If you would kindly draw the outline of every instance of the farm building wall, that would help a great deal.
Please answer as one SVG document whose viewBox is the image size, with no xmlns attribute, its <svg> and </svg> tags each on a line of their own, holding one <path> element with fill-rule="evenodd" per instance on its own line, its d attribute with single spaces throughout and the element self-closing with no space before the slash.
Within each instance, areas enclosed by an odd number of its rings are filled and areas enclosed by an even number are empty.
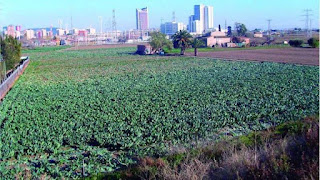
<svg viewBox="0 0 320 180">
<path fill-rule="evenodd" d="M 231 39 L 228 37 L 207 37 L 205 41 L 206 42 L 206 46 L 208 47 L 212 47 L 212 46 L 217 44 L 221 46 L 225 46 L 228 42 L 229 44 Z"/>
</svg>

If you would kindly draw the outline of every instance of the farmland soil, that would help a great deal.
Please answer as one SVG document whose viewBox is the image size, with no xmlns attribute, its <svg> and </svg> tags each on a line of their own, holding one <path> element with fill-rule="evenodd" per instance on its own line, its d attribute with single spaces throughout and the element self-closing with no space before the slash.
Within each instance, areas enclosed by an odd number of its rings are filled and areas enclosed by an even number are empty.
<svg viewBox="0 0 320 180">
<path fill-rule="evenodd" d="M 270 49 L 250 50 L 228 51 L 205 52 L 199 52 L 198 57 L 206 57 L 223 59 L 230 60 L 240 60 L 248 61 L 271 62 L 284 63 L 297 64 L 306 65 L 319 66 L 319 48 L 312 49 L 314 48 L 286 48 L 284 49 Z M 186 53 L 187 56 L 194 56 L 194 53 Z"/>
</svg>

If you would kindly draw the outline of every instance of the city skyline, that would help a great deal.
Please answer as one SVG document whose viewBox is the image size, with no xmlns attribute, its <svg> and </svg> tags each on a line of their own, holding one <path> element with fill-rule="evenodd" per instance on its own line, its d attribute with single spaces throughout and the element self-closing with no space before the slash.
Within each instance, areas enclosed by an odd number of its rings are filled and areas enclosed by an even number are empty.
<svg viewBox="0 0 320 180">
<path fill-rule="evenodd" d="M 62 20 L 63 28 L 68 27 L 71 29 L 71 25 L 81 29 L 92 27 L 96 29 L 100 29 L 98 16 L 103 16 L 103 31 L 110 31 L 112 26 L 112 9 L 116 9 L 117 23 L 117 28 L 121 30 L 136 29 L 136 23 L 135 12 L 137 8 L 148 7 L 149 15 L 149 28 L 160 28 L 161 19 L 168 23 L 172 17 L 172 11 L 176 12 L 176 17 L 177 21 L 188 25 L 188 18 L 193 12 L 193 5 L 203 4 L 213 6 L 214 10 L 214 27 L 218 27 L 219 23 L 224 28 L 226 20 L 228 25 L 233 26 L 235 22 L 240 22 L 245 24 L 251 30 L 256 28 L 263 29 L 267 29 L 267 19 L 272 19 L 271 27 L 274 29 L 304 28 L 305 24 L 303 14 L 303 10 L 308 8 L 313 10 L 312 23 L 312 28 L 317 28 L 319 24 L 318 20 L 319 4 L 316 0 L 301 1 L 303 0 L 285 0 L 281 2 L 273 0 L 266 2 L 250 0 L 243 2 L 232 1 L 226 2 L 214 2 L 206 0 L 202 1 L 191 0 L 187 2 L 183 2 L 180 0 L 174 2 L 166 0 L 156 1 L 150 1 L 146 2 L 142 1 L 133 2 L 125 0 L 123 3 L 114 3 L 111 5 L 100 0 L 95 0 L 95 3 L 88 3 L 84 7 L 85 1 L 82 0 L 69 2 L 58 1 L 47 9 L 38 7 L 37 3 L 40 0 L 33 0 L 31 4 L 21 0 L 13 2 L 0 0 L 0 6 L 2 6 L 0 14 L 0 26 L 2 27 L 10 24 L 21 25 L 23 29 L 49 27 L 59 27 L 59 20 Z M 183 8 L 176 8 L 179 3 L 183 3 Z M 283 6 L 287 3 L 290 2 L 290 6 Z M 274 3 L 278 4 L 276 7 Z"/>
<path fill-rule="evenodd" d="M 213 8 L 214 7 L 201 4 L 199 5 L 195 5 L 194 8 L 194 14 L 190 16 L 189 17 L 189 21 L 188 28 L 189 32 L 194 32 L 198 34 L 200 34 L 206 31 L 214 29 L 214 18 L 213 14 L 214 14 Z"/>
</svg>

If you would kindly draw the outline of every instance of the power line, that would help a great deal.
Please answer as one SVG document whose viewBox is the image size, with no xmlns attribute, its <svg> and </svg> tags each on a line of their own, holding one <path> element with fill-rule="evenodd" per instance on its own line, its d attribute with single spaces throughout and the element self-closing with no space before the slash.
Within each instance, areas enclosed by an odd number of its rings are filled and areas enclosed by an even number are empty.
<svg viewBox="0 0 320 180">
<path fill-rule="evenodd" d="M 117 40 L 117 29 L 116 24 L 117 26 L 116 19 L 115 10 L 114 8 L 112 12 L 113 14 L 112 26 L 112 30 L 115 32 L 115 37 Z"/>
<path fill-rule="evenodd" d="M 272 19 L 268 19 L 267 22 L 268 20 L 268 35 L 270 39 L 271 33 L 271 23 Z"/>
<path fill-rule="evenodd" d="M 60 18 L 58 21 L 59 25 L 59 29 L 62 29 L 62 26 L 63 22 Z"/>
<path fill-rule="evenodd" d="M 271 21 L 273 20 L 269 19 L 267 20 L 268 22 L 268 39 L 267 37 L 268 44 L 270 44 L 271 36 Z"/>
<path fill-rule="evenodd" d="M 100 33 L 102 36 L 103 30 L 102 23 L 103 21 L 102 16 L 98 16 L 98 18 L 100 22 Z"/>
<path fill-rule="evenodd" d="M 304 10 L 305 14 L 301 16 L 305 16 L 306 17 L 305 21 L 306 35 L 307 37 L 311 37 L 312 36 L 311 34 L 312 32 L 310 30 L 311 26 L 310 28 L 311 25 L 310 20 L 310 16 L 311 16 L 313 15 L 309 13 L 313 11 L 310 9 L 306 9 Z"/>
</svg>

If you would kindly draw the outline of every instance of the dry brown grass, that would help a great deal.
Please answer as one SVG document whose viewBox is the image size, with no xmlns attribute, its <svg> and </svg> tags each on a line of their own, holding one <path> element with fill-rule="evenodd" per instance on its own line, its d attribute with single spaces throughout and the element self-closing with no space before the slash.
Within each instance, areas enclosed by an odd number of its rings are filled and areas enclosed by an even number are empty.
<svg viewBox="0 0 320 180">
<path fill-rule="evenodd" d="M 299 121 L 288 123 L 278 127 L 261 132 L 252 133 L 242 138 L 237 138 L 230 140 L 221 141 L 217 143 L 208 144 L 206 147 L 201 147 L 191 150 L 184 149 L 180 153 L 172 154 L 163 158 L 156 158 L 148 157 L 141 159 L 139 165 L 131 169 L 125 171 L 125 176 L 121 179 L 140 179 L 149 180 L 154 179 L 177 180 L 228 179 L 319 179 L 319 127 L 318 118 L 308 118 L 303 121 Z"/>
</svg>

